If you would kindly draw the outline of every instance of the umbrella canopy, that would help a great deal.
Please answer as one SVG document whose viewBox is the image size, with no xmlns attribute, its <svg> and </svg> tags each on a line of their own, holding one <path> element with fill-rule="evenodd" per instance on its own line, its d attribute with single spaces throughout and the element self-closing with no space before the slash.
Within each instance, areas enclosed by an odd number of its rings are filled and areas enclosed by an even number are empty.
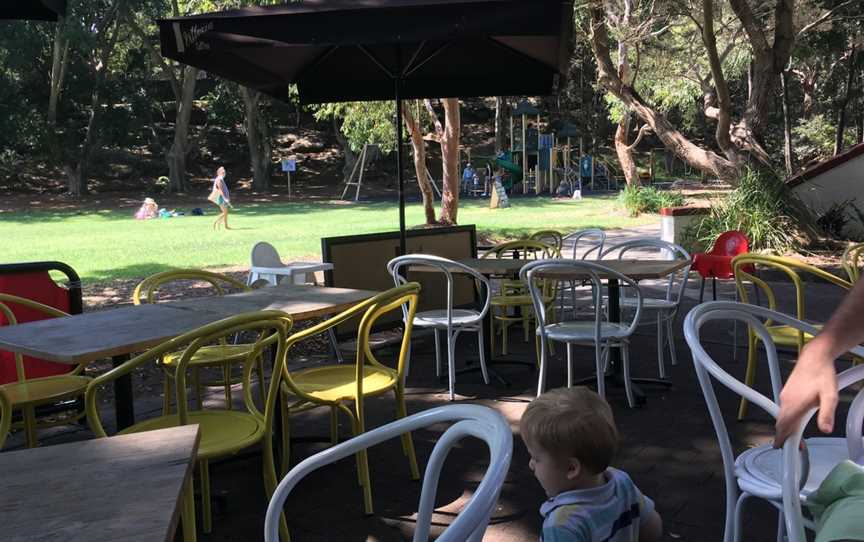
<svg viewBox="0 0 864 542">
<path fill-rule="evenodd" d="M 540 110 L 531 104 L 527 101 L 523 101 L 518 104 L 518 106 L 513 110 L 512 114 L 515 116 L 527 115 L 534 116 L 540 114 Z"/>
<path fill-rule="evenodd" d="M 273 6 L 247 8 L 159 21 L 162 55 L 287 101 L 289 84 L 296 84 L 302 103 L 397 99 L 397 161 L 400 195 L 400 228 L 404 250 L 404 202 L 401 156 L 401 99 L 549 94 L 568 63 L 573 20 L 573 0 L 306 0 Z"/>
<path fill-rule="evenodd" d="M 65 16 L 66 12 L 66 0 L 11 0 L 0 3 L 0 19 L 24 19 L 33 20 L 56 21 L 59 16 Z"/>
</svg>

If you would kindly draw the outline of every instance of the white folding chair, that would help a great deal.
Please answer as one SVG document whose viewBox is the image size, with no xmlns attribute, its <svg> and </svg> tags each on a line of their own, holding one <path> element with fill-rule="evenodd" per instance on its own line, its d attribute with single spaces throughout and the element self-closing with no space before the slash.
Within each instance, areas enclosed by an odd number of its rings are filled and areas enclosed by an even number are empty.
<svg viewBox="0 0 864 542">
<path fill-rule="evenodd" d="M 688 281 L 691 264 L 667 277 L 664 297 L 654 297 L 642 296 L 643 310 L 656 312 L 657 338 L 657 353 L 659 377 L 666 378 L 664 351 L 667 343 L 669 348 L 671 365 L 677 365 L 677 361 L 674 337 L 674 325 Z M 642 238 L 623 242 L 607 248 L 602 253 L 601 259 L 616 253 L 619 261 L 634 257 L 632 252 L 639 252 L 639 259 L 653 259 L 674 260 L 678 259 L 691 260 L 690 254 L 681 246 L 658 239 Z M 627 290 L 622 288 L 620 303 L 622 308 L 633 308 L 635 299 L 627 294 Z"/>
<path fill-rule="evenodd" d="M 782 386 L 777 350 L 763 322 L 769 319 L 815 335 L 818 331 L 814 326 L 763 307 L 726 301 L 714 301 L 698 305 L 688 313 L 684 323 L 685 339 L 692 352 L 696 372 L 718 440 L 722 458 L 726 491 L 726 512 L 724 542 L 738 542 L 741 538 L 741 513 L 745 500 L 751 496 L 767 500 L 781 512 L 778 524 L 778 542 L 788 533 L 790 542 L 805 542 L 804 526 L 813 529 L 813 522 L 803 518 L 800 505 L 820 484 L 838 462 L 848 458 L 864 465 L 864 449 L 862 445 L 862 423 L 864 419 L 864 395 L 858 394 L 849 411 L 845 438 L 816 437 L 805 439 L 807 467 L 802 467 L 799 450 L 803 430 L 815 411 L 811 410 L 780 451 L 768 444 L 748 449 L 735 457 L 727 428 L 714 391 L 712 377 L 722 385 L 761 408 L 775 419 L 779 412 L 779 396 Z M 766 352 L 771 385 L 771 398 L 748 386 L 728 373 L 706 351 L 701 342 L 701 331 L 706 324 L 719 319 L 728 327 L 728 320 L 738 320 L 747 325 L 759 336 Z M 864 380 L 864 365 L 846 370 L 838 375 L 838 390 Z M 864 353 L 864 348 L 856 347 L 850 351 L 860 356 Z"/>
<path fill-rule="evenodd" d="M 272 496 L 266 512 L 264 534 L 266 542 L 279 542 L 279 521 L 286 499 L 295 486 L 312 471 L 350 456 L 379 443 L 438 423 L 455 422 L 437 439 L 424 474 L 413 542 L 428 541 L 438 482 L 443 464 L 450 450 L 464 438 L 470 436 L 483 440 L 490 450 L 489 465 L 480 483 L 468 501 L 449 526 L 435 539 L 439 542 L 478 542 L 482 539 L 498 500 L 501 488 L 507 475 L 512 457 L 513 436 L 509 425 L 500 413 L 493 409 L 478 405 L 461 404 L 443 406 L 423 411 L 364 433 L 312 456 L 295 466 L 279 484 Z"/>
<path fill-rule="evenodd" d="M 551 259 L 531 262 L 521 269 L 520 277 L 529 289 L 537 316 L 536 334 L 540 337 L 540 365 L 537 392 L 538 397 L 544 392 L 548 363 L 547 340 L 565 342 L 567 349 L 567 386 L 571 388 L 573 379 L 573 344 L 593 344 L 595 348 L 595 365 L 598 394 L 605 399 L 605 361 L 608 348 L 621 347 L 625 392 L 631 408 L 635 404 L 631 388 L 629 362 L 629 338 L 638 326 L 641 314 L 641 294 L 634 280 L 598 263 L 583 261 Z M 571 271 L 588 275 L 592 293 L 593 321 L 566 320 L 548 325 L 542 290 L 534 276 L 550 270 Z M 623 286 L 631 286 L 636 294 L 635 312 L 629 324 L 610 322 L 604 309 L 603 278 L 617 278 Z"/>
<path fill-rule="evenodd" d="M 434 332 L 436 363 L 436 377 L 441 377 L 441 358 L 439 340 L 439 334 L 442 330 L 446 332 L 449 385 L 449 400 L 455 400 L 455 355 L 456 339 L 461 331 L 477 331 L 481 372 L 485 383 L 490 384 L 486 365 L 484 344 L 483 321 L 489 310 L 491 299 L 491 287 L 488 279 L 475 270 L 463 264 L 439 256 L 412 254 L 395 258 L 388 262 L 387 269 L 397 286 L 406 283 L 406 275 L 411 266 L 422 266 L 435 269 L 445 275 L 447 284 L 446 289 L 445 308 L 416 312 L 413 325 L 420 328 L 432 328 Z M 480 310 L 454 307 L 453 294 L 454 287 L 453 270 L 460 270 L 459 273 L 474 280 L 483 287 L 480 293 L 482 297 L 482 306 Z"/>
</svg>

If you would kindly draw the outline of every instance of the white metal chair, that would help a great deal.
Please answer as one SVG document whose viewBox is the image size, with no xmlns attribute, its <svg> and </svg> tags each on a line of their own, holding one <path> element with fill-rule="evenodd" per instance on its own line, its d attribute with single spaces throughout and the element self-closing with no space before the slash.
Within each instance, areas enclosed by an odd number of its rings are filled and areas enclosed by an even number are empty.
<svg viewBox="0 0 864 542">
<path fill-rule="evenodd" d="M 483 440 L 490 449 L 489 465 L 480 483 L 467 503 L 449 526 L 435 539 L 439 542 L 478 542 L 482 539 L 496 505 L 511 462 L 513 435 L 507 422 L 497 410 L 478 405 L 461 404 L 443 406 L 423 411 L 367 432 L 312 456 L 295 466 L 278 485 L 269 503 L 265 519 L 265 542 L 279 542 L 279 520 L 286 499 L 295 486 L 312 471 L 357 453 L 381 442 L 437 423 L 454 422 L 437 440 L 425 469 L 413 539 L 416 542 L 428 540 L 437 488 L 442 466 L 450 450 L 465 437 L 470 436 Z"/>
<path fill-rule="evenodd" d="M 567 347 L 567 386 L 571 388 L 573 379 L 573 344 L 593 344 L 595 348 L 595 368 L 597 375 L 597 386 L 599 395 L 605 398 L 605 361 L 609 348 L 621 347 L 626 396 L 631 407 L 635 404 L 631 387 L 629 363 L 629 338 L 638 326 L 641 314 L 642 296 L 635 281 L 598 263 L 583 261 L 561 260 L 539 260 L 525 265 L 520 272 L 520 277 L 529 289 L 537 316 L 537 334 L 540 340 L 540 365 L 537 392 L 538 396 L 544 392 L 548 362 L 547 340 L 564 342 Z M 572 271 L 588 275 L 592 291 L 593 321 L 570 320 L 547 324 L 546 309 L 541 288 L 534 276 L 548 270 Z M 629 324 L 610 322 L 604 310 L 603 277 L 618 279 L 622 285 L 632 287 L 636 295 L 635 311 Z"/>
<path fill-rule="evenodd" d="M 490 384 L 486 365 L 484 344 L 483 321 L 490 308 L 491 296 L 491 288 L 489 280 L 471 267 L 439 256 L 414 254 L 397 257 L 388 262 L 387 269 L 397 286 L 407 282 L 405 277 L 411 266 L 422 266 L 435 269 L 446 275 L 446 289 L 445 308 L 418 312 L 415 316 L 413 326 L 420 328 L 432 328 L 434 332 L 436 363 L 436 376 L 441 377 L 441 358 L 439 336 L 441 330 L 446 331 L 449 387 L 449 400 L 455 400 L 455 371 L 456 339 L 461 331 L 475 331 L 478 335 L 480 366 L 485 384 Z M 454 307 L 453 294 L 454 287 L 453 270 L 467 277 L 474 279 L 482 288 L 480 293 L 482 302 L 480 310 Z"/>
<path fill-rule="evenodd" d="M 606 239 L 606 233 L 601 229 L 593 228 L 578 231 L 571 233 L 564 237 L 564 248 L 567 244 L 572 243 L 571 256 L 573 260 L 595 260 L 600 259 Z M 574 312 L 574 319 L 576 316 L 575 312 L 577 303 L 577 283 L 571 280 L 567 287 L 559 288 L 560 292 L 560 302 L 559 307 L 562 312 L 565 310 L 565 298 L 568 290 L 570 292 L 571 302 L 571 307 Z M 578 257 L 579 252 L 584 247 L 588 248 Z"/>
<path fill-rule="evenodd" d="M 297 262 L 287 264 L 283 263 L 277 251 L 271 244 L 262 241 L 255 244 L 251 253 L 251 264 L 247 282 L 250 286 L 257 279 L 265 279 L 275 286 L 280 281 L 279 277 L 287 277 L 295 284 L 315 283 L 314 275 L 315 271 L 325 271 L 334 269 L 331 263 Z"/>
<path fill-rule="evenodd" d="M 819 486 L 831 469 L 841 460 L 852 459 L 860 464 L 864 463 L 864 447 L 862 443 L 862 423 L 864 419 L 864 395 L 859 394 L 853 402 L 847 416 L 846 438 L 813 437 L 805 440 L 809 467 L 802 468 L 798 450 L 804 428 L 815 410 L 810 411 L 792 437 L 787 440 L 781 451 L 768 444 L 748 449 L 735 457 L 728 431 L 714 391 L 712 377 L 725 387 L 758 406 L 775 419 L 779 412 L 779 396 L 782 385 L 776 346 L 763 322 L 769 319 L 812 334 L 819 332 L 814 326 L 763 307 L 726 301 L 714 301 L 698 305 L 688 313 L 684 323 L 685 338 L 691 350 L 697 375 L 718 440 L 722 458 L 726 490 L 726 513 L 724 542 L 736 542 L 741 539 L 740 517 L 744 502 L 748 497 L 758 497 L 766 500 L 779 509 L 778 541 L 788 532 L 790 542 L 805 542 L 803 525 L 813 528 L 812 522 L 802 517 L 800 502 Z M 743 322 L 759 337 L 766 350 L 771 386 L 771 399 L 731 375 L 710 356 L 702 345 L 700 334 L 704 325 L 720 319 L 726 327 L 730 319 Z M 838 374 L 838 388 L 842 390 L 864 379 L 864 366 L 857 366 Z M 864 348 L 856 347 L 850 352 L 860 355 L 864 354 Z"/>
<path fill-rule="evenodd" d="M 674 325 L 689 278 L 690 263 L 680 270 L 670 275 L 666 281 L 665 295 L 661 298 L 642 296 L 643 309 L 656 312 L 658 369 L 660 378 L 666 378 L 664 359 L 664 349 L 668 343 L 671 365 L 677 365 L 676 351 L 674 337 Z M 658 239 L 645 238 L 626 241 L 607 248 L 602 253 L 601 260 L 616 253 L 619 260 L 624 260 L 633 256 L 632 252 L 640 252 L 639 259 L 657 259 L 658 254 L 663 260 L 691 259 L 690 254 L 681 246 Z M 620 303 L 622 308 L 633 308 L 635 300 L 627 294 L 627 290 L 622 288 Z"/>
</svg>

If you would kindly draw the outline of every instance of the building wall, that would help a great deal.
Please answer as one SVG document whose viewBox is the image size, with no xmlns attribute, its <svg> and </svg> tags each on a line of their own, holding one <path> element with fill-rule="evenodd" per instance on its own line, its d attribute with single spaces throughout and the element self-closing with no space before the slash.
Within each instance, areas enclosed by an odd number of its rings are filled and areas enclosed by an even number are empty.
<svg viewBox="0 0 864 542">
<path fill-rule="evenodd" d="M 792 191 L 818 218 L 834 205 L 841 205 L 847 202 L 851 203 L 844 209 L 848 220 L 846 227 L 846 233 L 851 236 L 864 237 L 864 223 L 861 218 L 864 214 L 864 153 L 854 157 L 820 173 L 796 183 L 789 183 Z M 853 204 L 860 211 L 861 216 L 852 208 Z"/>
</svg>

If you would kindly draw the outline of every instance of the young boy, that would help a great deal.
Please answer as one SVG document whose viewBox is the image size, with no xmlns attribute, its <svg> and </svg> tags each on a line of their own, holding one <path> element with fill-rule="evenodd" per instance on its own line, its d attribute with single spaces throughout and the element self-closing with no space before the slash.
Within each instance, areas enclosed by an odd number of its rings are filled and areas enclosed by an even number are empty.
<svg viewBox="0 0 864 542">
<path fill-rule="evenodd" d="M 549 498 L 540 508 L 543 519 L 541 542 L 652 542 L 659 541 L 662 535 L 662 521 L 651 500 L 643 495 L 626 473 L 608 466 L 618 447 L 618 435 L 610 407 L 598 394 L 584 387 L 554 389 L 533 400 L 527 408 L 520 421 L 520 432 L 531 456 L 530 467 Z"/>
</svg>

